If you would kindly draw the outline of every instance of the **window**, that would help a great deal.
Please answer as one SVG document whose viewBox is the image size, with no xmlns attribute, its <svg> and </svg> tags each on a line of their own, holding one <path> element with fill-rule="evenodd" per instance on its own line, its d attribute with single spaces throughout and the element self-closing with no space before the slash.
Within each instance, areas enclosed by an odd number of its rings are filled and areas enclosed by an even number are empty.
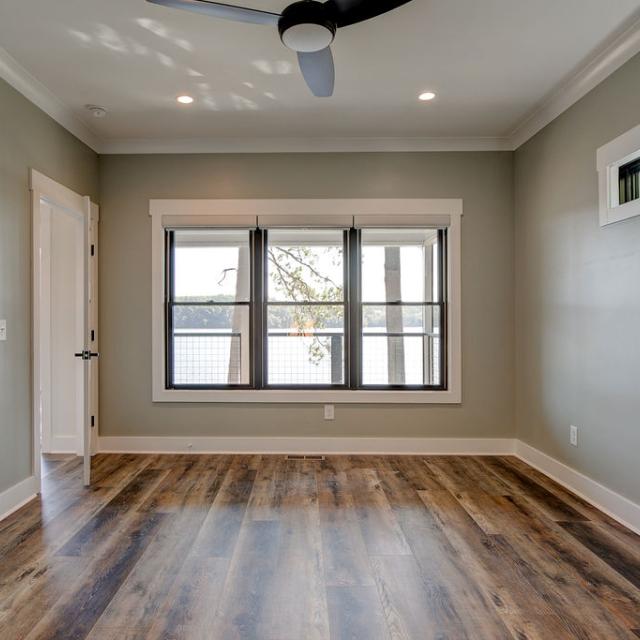
<svg viewBox="0 0 640 640">
<path fill-rule="evenodd" d="M 618 170 L 619 195 L 618 200 L 619 204 L 624 204 L 640 198 L 640 157 L 620 166 Z"/>
<path fill-rule="evenodd" d="M 168 272 L 166 328 L 168 337 L 167 354 L 167 388 L 229 387 L 250 384 L 250 232 L 246 230 L 176 229 L 167 232 Z"/>
<path fill-rule="evenodd" d="M 423 386 L 439 387 L 444 382 L 443 362 L 444 337 L 442 331 L 444 317 L 442 251 L 444 231 L 429 229 L 362 229 L 362 252 L 361 268 L 362 386 L 418 387 Z"/>
<path fill-rule="evenodd" d="M 166 319 L 167 345 L 167 388 L 308 388 L 443 389 L 445 384 L 444 283 L 444 229 L 304 229 L 290 228 L 245 230 L 173 229 L 166 231 L 168 277 Z"/>
<path fill-rule="evenodd" d="M 599 178 L 599 207 L 600 225 L 603 226 L 622 221 L 640 215 L 640 124 L 597 150 L 597 163 Z"/>
<path fill-rule="evenodd" d="M 266 291 L 264 315 L 266 319 L 266 339 L 264 349 L 266 353 L 266 385 L 301 386 L 345 386 L 345 319 L 348 314 L 345 293 L 345 232 L 341 230 L 304 230 L 288 229 L 266 231 Z"/>
<path fill-rule="evenodd" d="M 152 386 L 154 402 L 179 402 L 456 403 L 461 401 L 460 235 L 462 208 L 461 200 L 353 200 L 151 200 L 150 213 L 152 220 Z"/>
</svg>

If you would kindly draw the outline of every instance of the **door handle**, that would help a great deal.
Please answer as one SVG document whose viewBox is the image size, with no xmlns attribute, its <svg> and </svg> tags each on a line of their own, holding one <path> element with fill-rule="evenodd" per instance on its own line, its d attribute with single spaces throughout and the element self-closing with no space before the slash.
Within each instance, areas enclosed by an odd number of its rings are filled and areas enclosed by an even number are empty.
<svg viewBox="0 0 640 640">
<path fill-rule="evenodd" d="M 100 354 L 97 352 L 92 352 L 88 350 L 84 350 L 82 351 L 73 355 L 77 357 L 84 359 L 82 360 L 89 360 L 94 357 L 99 357 Z"/>
</svg>

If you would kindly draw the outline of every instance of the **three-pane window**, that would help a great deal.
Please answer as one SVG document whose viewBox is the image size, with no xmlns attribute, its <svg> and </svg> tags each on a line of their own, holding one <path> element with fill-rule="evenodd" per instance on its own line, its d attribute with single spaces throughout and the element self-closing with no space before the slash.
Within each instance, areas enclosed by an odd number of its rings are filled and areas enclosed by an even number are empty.
<svg viewBox="0 0 640 640">
<path fill-rule="evenodd" d="M 166 388 L 243 388 L 446 389 L 446 332 L 445 229 L 271 229 L 241 230 L 191 228 L 166 230 Z"/>
</svg>

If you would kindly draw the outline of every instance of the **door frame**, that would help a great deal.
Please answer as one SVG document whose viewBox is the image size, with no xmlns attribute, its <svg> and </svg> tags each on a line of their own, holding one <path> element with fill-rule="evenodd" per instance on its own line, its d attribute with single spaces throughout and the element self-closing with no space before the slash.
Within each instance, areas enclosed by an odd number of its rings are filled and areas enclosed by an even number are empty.
<svg viewBox="0 0 640 640">
<path fill-rule="evenodd" d="M 39 393 L 41 382 L 41 348 L 40 339 L 41 299 L 40 264 L 42 259 L 41 232 L 42 223 L 40 206 L 41 200 L 45 200 L 56 206 L 73 212 L 84 220 L 85 233 L 84 264 L 85 291 L 89 292 L 85 306 L 85 325 L 86 333 L 90 333 L 89 324 L 97 315 L 97 266 L 91 265 L 92 258 L 90 244 L 97 244 L 97 225 L 99 218 L 99 210 L 97 205 L 91 202 L 89 196 L 82 196 L 32 168 L 30 174 L 30 182 L 32 217 L 32 321 L 31 325 L 32 351 L 32 457 L 33 474 L 37 480 L 39 493 L 42 483 L 40 433 L 40 404 Z M 89 450 L 93 451 L 94 439 L 89 423 L 89 401 L 85 405 L 85 418 L 83 427 L 83 441 L 89 443 Z M 89 485 L 89 466 L 85 459 L 84 478 L 85 485 Z M 92 351 L 97 342 L 89 343 L 85 336 L 85 344 L 77 346 L 83 349 L 88 346 Z M 85 368 L 85 375 L 92 376 L 91 371 L 97 370 L 97 365 Z M 93 397 L 91 380 L 89 384 L 89 398 Z"/>
</svg>

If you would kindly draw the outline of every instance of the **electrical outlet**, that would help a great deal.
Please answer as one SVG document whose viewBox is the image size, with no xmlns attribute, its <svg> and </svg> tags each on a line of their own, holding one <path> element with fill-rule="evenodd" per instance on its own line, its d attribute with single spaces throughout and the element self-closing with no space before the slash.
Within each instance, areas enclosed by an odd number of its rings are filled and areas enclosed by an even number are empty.
<svg viewBox="0 0 640 640">
<path fill-rule="evenodd" d="M 577 447 L 578 445 L 578 427 L 573 425 L 570 425 L 570 436 L 569 440 L 571 445 Z"/>
<path fill-rule="evenodd" d="M 189 442 L 188 444 L 187 442 L 187 450 L 190 452 L 192 452 L 193 446 L 193 444 Z"/>
<path fill-rule="evenodd" d="M 6 341 L 7 338 L 6 321 L 5 319 L 1 319 L 0 322 L 0 341 Z"/>
<path fill-rule="evenodd" d="M 334 420 L 335 415 L 334 412 L 334 405 L 324 405 L 324 419 L 327 420 Z"/>
</svg>

